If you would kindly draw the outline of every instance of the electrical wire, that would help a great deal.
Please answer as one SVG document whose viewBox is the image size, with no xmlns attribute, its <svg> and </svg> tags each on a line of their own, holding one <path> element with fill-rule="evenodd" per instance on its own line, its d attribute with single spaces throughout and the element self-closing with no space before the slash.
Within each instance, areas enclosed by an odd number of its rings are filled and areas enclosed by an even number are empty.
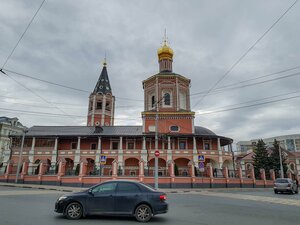
<svg viewBox="0 0 300 225">
<path fill-rule="evenodd" d="M 300 96 L 299 94 L 298 96 L 294 96 L 280 99 L 270 101 L 259 103 L 249 105 L 238 107 L 230 108 L 228 109 L 218 110 L 210 112 L 196 113 L 196 115 L 202 115 L 213 114 L 217 113 L 230 111 L 237 110 L 245 108 L 253 107 L 262 105 L 274 103 L 282 101 L 284 101 L 292 99 L 299 98 Z"/>
<path fill-rule="evenodd" d="M 270 26 L 251 46 L 243 55 L 239 57 L 237 61 L 225 72 L 220 79 L 218 79 L 216 83 L 212 86 L 204 96 L 198 101 L 196 103 L 193 107 L 193 108 L 203 101 L 204 98 L 228 75 L 240 62 L 243 58 L 247 56 L 250 51 L 268 34 L 277 23 L 289 12 L 298 1 L 299 0 L 296 0 L 291 6 L 290 5 L 286 11 Z"/>
<path fill-rule="evenodd" d="M 42 7 L 46 0 L 43 0 L 39 7 L 35 13 L 30 21 L 22 34 L 14 47 L 6 59 L 3 65 L 2 66 L 0 71 L 4 71 L 3 70 L 8 61 L 11 57 L 19 44 L 22 39 L 32 23 L 38 13 Z"/>
</svg>

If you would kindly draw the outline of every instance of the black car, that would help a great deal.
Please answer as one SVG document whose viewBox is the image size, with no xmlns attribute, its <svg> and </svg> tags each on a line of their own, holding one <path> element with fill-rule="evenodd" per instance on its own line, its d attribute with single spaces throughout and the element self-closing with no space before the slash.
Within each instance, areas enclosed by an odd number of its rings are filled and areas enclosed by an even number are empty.
<svg viewBox="0 0 300 225">
<path fill-rule="evenodd" d="M 55 204 L 55 212 L 64 214 L 69 219 L 78 219 L 84 216 L 92 214 L 113 215 L 127 215 L 134 216 L 139 222 L 148 222 L 154 215 L 168 212 L 168 205 L 166 202 L 166 194 L 162 192 L 157 191 L 151 187 L 145 184 L 140 182 L 120 180 L 115 180 L 113 181 L 108 181 L 94 186 L 85 191 L 66 195 L 59 197 Z"/>
</svg>

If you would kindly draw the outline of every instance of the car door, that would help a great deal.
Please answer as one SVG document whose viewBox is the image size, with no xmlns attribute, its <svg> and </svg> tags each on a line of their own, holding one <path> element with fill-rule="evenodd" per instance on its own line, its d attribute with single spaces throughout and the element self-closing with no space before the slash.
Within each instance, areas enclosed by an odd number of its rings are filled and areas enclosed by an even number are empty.
<svg viewBox="0 0 300 225">
<path fill-rule="evenodd" d="M 123 214 L 131 214 L 133 211 L 136 205 L 141 201 L 142 197 L 142 193 L 138 185 L 132 182 L 119 182 L 117 186 L 117 190 L 115 196 L 115 201 L 116 213 Z"/>
<path fill-rule="evenodd" d="M 113 213 L 115 209 L 114 199 L 115 195 L 116 187 L 117 186 L 116 182 L 111 182 L 107 183 L 104 183 L 99 185 L 95 187 L 89 191 L 90 194 L 87 200 L 87 204 L 89 211 L 89 212 L 96 213 Z"/>
</svg>

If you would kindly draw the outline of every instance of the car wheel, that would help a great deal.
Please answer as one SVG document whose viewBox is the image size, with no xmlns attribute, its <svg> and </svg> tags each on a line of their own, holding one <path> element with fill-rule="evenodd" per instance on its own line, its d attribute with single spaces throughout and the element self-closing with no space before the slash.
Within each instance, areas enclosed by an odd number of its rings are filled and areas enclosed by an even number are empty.
<svg viewBox="0 0 300 225">
<path fill-rule="evenodd" d="M 297 188 L 295 192 L 297 195 L 299 193 L 298 188 Z"/>
<path fill-rule="evenodd" d="M 273 191 L 275 192 L 273 193 L 278 194 L 278 191 L 276 190 Z"/>
<path fill-rule="evenodd" d="M 150 207 L 147 205 L 144 204 L 140 205 L 136 208 L 135 213 L 135 217 L 137 221 L 142 222 L 148 222 L 152 217 L 152 211 Z"/>
<path fill-rule="evenodd" d="M 83 214 L 83 210 L 81 204 L 77 203 L 78 202 L 75 202 L 71 203 L 66 207 L 65 214 L 68 219 L 72 219 L 73 220 L 81 218 L 82 214 Z"/>
</svg>

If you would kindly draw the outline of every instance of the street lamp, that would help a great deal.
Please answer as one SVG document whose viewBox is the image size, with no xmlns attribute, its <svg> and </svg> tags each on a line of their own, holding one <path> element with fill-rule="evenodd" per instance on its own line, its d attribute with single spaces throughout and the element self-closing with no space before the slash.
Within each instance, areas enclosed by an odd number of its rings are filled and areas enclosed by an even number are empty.
<svg viewBox="0 0 300 225">
<path fill-rule="evenodd" d="M 20 150 L 18 163 L 16 176 L 15 183 L 19 182 L 18 181 L 20 166 L 21 168 L 22 157 L 24 144 L 25 136 L 28 131 L 28 129 L 26 128 L 24 128 L 22 138 L 21 148 Z"/>
</svg>

